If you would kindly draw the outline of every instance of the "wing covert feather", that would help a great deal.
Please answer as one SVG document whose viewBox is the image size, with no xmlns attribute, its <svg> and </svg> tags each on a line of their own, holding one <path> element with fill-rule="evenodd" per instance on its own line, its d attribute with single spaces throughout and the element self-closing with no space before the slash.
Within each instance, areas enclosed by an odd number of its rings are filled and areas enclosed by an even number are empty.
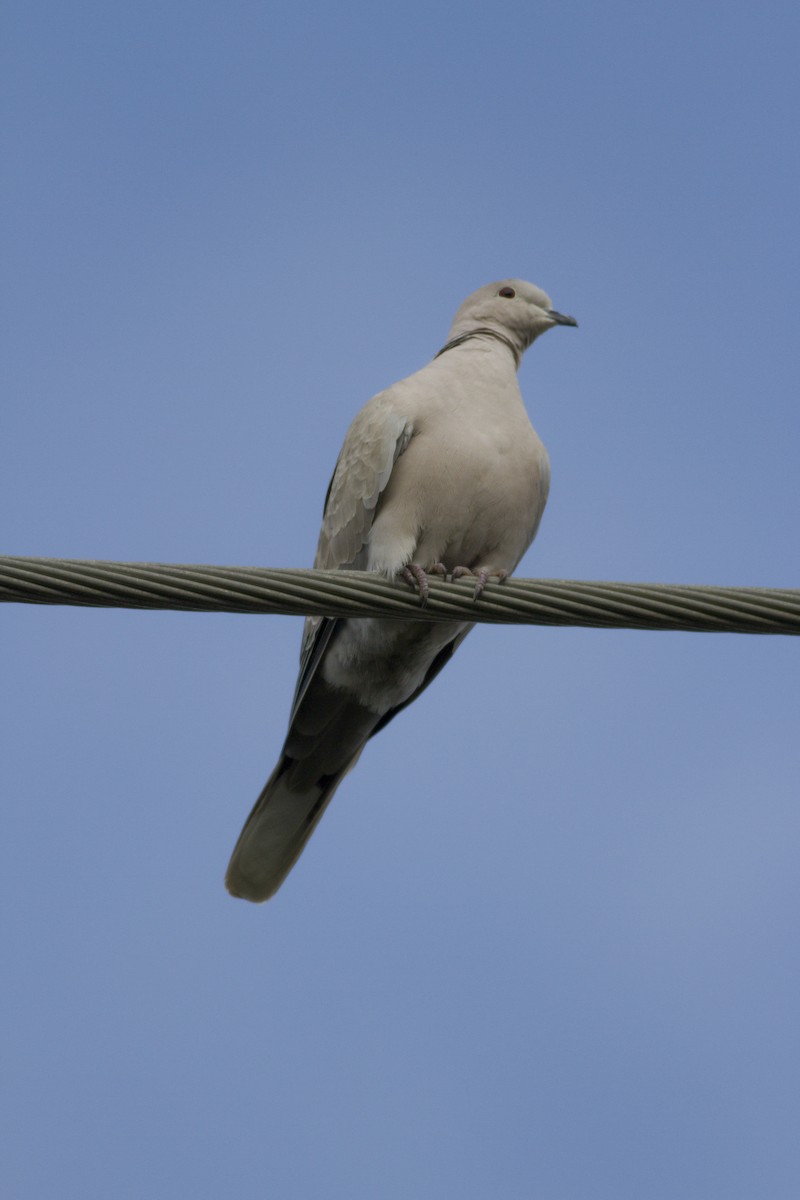
<svg viewBox="0 0 800 1200">
<path fill-rule="evenodd" d="M 362 568 L 363 552 L 381 494 L 389 481 L 394 464 L 406 448 L 413 433 L 413 424 L 393 403 L 390 390 L 376 395 L 356 417 L 347 433 L 326 497 L 324 514 L 314 566 L 318 569 Z M 334 632 L 337 622 L 335 618 L 308 617 L 305 623 L 301 649 L 301 664 L 293 711 L 297 706 L 324 649 Z"/>
<path fill-rule="evenodd" d="M 380 496 L 388 483 L 394 464 L 405 449 L 413 433 L 413 425 L 406 415 L 397 409 L 389 391 L 373 398 L 358 415 L 350 427 L 337 462 L 327 499 L 314 567 L 322 569 L 357 568 L 361 565 L 358 560 L 366 542 Z"/>
</svg>

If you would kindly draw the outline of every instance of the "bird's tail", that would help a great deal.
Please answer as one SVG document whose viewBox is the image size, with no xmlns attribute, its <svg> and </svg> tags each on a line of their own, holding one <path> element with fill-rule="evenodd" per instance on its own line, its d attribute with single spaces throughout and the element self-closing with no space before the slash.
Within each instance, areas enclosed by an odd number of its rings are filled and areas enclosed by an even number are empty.
<svg viewBox="0 0 800 1200">
<path fill-rule="evenodd" d="M 343 777 L 355 763 L 358 754 L 339 772 L 305 784 L 301 789 L 290 787 L 287 775 L 291 769 L 291 759 L 283 755 L 256 802 L 243 828 L 232 854 L 226 875 L 226 886 L 231 895 L 255 902 L 262 902 L 274 895 L 296 862 Z"/>
<path fill-rule="evenodd" d="M 383 718 L 342 690 L 329 685 L 319 672 L 314 672 L 296 700 L 281 757 L 249 816 L 234 849 L 225 879 L 230 894 L 256 902 L 270 898 L 278 889 L 297 860 L 342 779 L 356 763 L 365 744 Z"/>
</svg>

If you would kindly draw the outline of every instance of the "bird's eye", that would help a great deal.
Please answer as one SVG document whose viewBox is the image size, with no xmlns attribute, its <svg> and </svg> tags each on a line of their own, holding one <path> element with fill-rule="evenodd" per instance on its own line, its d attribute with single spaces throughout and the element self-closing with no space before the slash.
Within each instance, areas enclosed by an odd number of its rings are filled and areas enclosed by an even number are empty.
<svg viewBox="0 0 800 1200">
<path fill-rule="evenodd" d="M 507 287 L 500 288 L 498 295 L 505 298 L 514 298 L 516 294 L 515 290 L 511 287 Z"/>
</svg>

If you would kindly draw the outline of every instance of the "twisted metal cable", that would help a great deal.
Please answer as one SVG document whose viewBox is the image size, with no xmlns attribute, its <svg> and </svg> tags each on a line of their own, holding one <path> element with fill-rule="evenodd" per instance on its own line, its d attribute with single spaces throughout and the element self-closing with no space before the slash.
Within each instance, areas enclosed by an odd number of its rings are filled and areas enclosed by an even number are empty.
<svg viewBox="0 0 800 1200">
<path fill-rule="evenodd" d="M 510 578 L 501 584 L 491 582 L 479 600 L 473 600 L 473 583 L 467 578 L 450 583 L 432 577 L 428 604 L 422 608 L 418 595 L 406 585 L 364 572 L 154 564 L 0 556 L 0 601 L 46 604 L 217 612 L 341 616 L 369 616 L 441 621 L 453 619 L 488 623 L 507 623 L 711 632 L 800 634 L 800 590 L 569 581 Z"/>
</svg>

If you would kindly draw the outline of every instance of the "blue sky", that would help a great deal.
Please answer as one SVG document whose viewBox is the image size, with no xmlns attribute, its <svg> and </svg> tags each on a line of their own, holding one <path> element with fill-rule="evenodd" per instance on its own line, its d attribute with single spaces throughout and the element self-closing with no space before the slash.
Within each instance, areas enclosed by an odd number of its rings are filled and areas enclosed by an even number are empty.
<svg viewBox="0 0 800 1200">
<path fill-rule="evenodd" d="M 281 746 L 294 680 L 301 623 L 295 619 L 9 607 L 2 610 L 4 837 L 2 851 L 2 1193 L 16 1199 L 265 1196 L 682 1200 L 797 1195 L 800 1043 L 798 648 L 791 639 L 515 628 L 477 630 L 427 694 L 367 748 L 281 894 L 265 908 L 230 900 L 221 881 L 235 837 Z M 57 3 L 10 0 L 3 42 L 5 355 L 0 483 L 4 553 L 301 567 L 312 560 L 325 488 L 348 422 L 370 394 L 423 365 L 442 344 L 456 306 L 477 285 L 511 274 L 539 283 L 581 326 L 542 338 L 522 364 L 522 392 L 553 462 L 552 498 L 522 575 L 794 587 L 798 579 L 798 13 L 791 4 L 433 4 Z"/>
</svg>

